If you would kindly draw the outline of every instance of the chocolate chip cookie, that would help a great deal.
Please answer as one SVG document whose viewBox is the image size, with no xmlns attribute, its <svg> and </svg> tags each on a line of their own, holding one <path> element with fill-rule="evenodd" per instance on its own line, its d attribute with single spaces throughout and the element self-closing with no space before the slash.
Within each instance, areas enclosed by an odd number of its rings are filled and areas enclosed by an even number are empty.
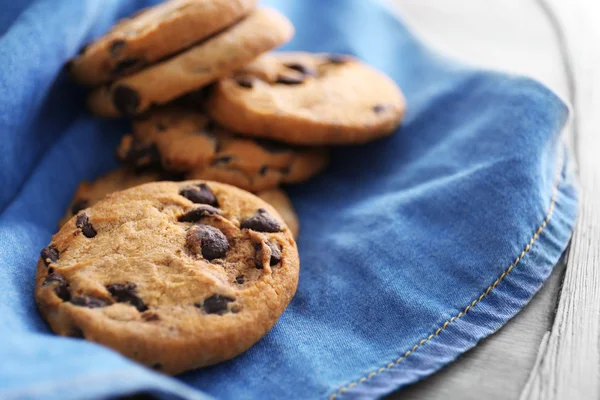
<svg viewBox="0 0 600 400">
<path fill-rule="evenodd" d="M 113 83 L 93 91 L 88 98 L 88 105 L 93 112 L 103 117 L 133 116 L 141 113 L 154 104 L 164 104 L 182 95 L 199 89 L 241 67 L 259 55 L 290 40 L 295 30 L 285 16 L 272 9 L 262 8 L 253 11 L 239 22 L 183 52 L 134 74 L 117 80 Z"/>
<path fill-rule="evenodd" d="M 67 221 L 84 209 L 92 206 L 112 193 L 131 188 L 146 183 L 164 180 L 180 180 L 178 176 L 174 176 L 166 173 L 153 170 L 148 170 L 140 172 L 131 170 L 127 168 L 118 168 L 106 174 L 91 182 L 82 182 L 79 186 L 73 198 L 65 215 L 59 223 L 59 228 L 63 226 Z M 297 237 L 299 230 L 299 224 L 298 219 L 290 199 L 284 191 L 280 189 L 270 189 L 270 190 L 259 192 L 256 195 L 274 207 L 279 213 L 295 238 Z"/>
<path fill-rule="evenodd" d="M 281 183 L 292 183 L 304 181 L 324 169 L 328 161 L 327 150 L 323 149 L 294 147 L 267 140 L 247 138 L 235 135 L 215 124 L 202 113 L 174 106 L 155 109 L 132 122 L 133 134 L 124 137 L 117 152 L 118 156 L 125 164 L 135 168 L 157 165 L 169 171 L 182 172 L 186 173 L 189 179 L 208 179 L 231 184 L 253 192 L 272 188 Z"/>
<path fill-rule="evenodd" d="M 262 56 L 231 76 L 217 83 L 207 109 L 212 118 L 231 130 L 249 135 L 270 138 L 294 144 L 313 145 L 340 144 L 358 144 L 391 134 L 396 130 L 404 114 L 405 100 L 400 90 L 392 80 L 381 72 L 350 56 L 329 54 L 291 53 L 271 53 Z"/>
<path fill-rule="evenodd" d="M 297 248 L 291 233 L 273 207 L 255 196 L 229 185 L 203 181 L 149 183 L 116 193 L 81 211 L 64 225 L 42 252 L 37 267 L 35 296 L 40 312 L 57 334 L 80 337 L 113 348 L 128 357 L 157 370 L 173 374 L 227 360 L 247 350 L 271 329 L 294 295 L 298 282 L 299 262 Z"/>
<path fill-rule="evenodd" d="M 80 83 L 92 86 L 96 86 L 135 72 L 166 57 L 189 47 L 236 22 L 251 11 L 257 0 L 169 0 L 150 8 L 142 10 L 135 15 L 118 23 L 104 36 L 83 48 L 80 53 L 69 64 L 72 75 Z"/>
</svg>

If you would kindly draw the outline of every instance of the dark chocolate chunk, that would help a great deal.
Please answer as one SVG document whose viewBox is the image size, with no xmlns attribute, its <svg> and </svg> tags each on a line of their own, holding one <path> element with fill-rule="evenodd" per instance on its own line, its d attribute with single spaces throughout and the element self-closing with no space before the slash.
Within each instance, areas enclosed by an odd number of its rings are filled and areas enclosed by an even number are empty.
<svg viewBox="0 0 600 400">
<path fill-rule="evenodd" d="M 271 140 L 265 139 L 255 139 L 255 142 L 264 149 L 269 152 L 274 154 L 290 152 L 292 149 L 290 146 L 282 143 Z"/>
<path fill-rule="evenodd" d="M 281 231 L 281 226 L 279 222 L 270 215 L 269 215 L 267 211 L 261 208 L 257 211 L 256 215 L 243 221 L 240 226 L 241 229 L 249 229 L 260 232 L 277 232 Z"/>
<path fill-rule="evenodd" d="M 249 88 L 250 90 L 253 86 L 253 78 L 248 76 L 243 76 L 236 78 L 236 81 L 239 86 L 245 88 Z"/>
<path fill-rule="evenodd" d="M 134 58 L 127 58 L 118 62 L 112 70 L 111 73 L 114 76 L 119 76 L 124 74 L 135 66 L 139 66 L 143 65 L 142 60 Z"/>
<path fill-rule="evenodd" d="M 327 59 L 328 62 L 334 64 L 343 64 L 349 61 L 349 57 L 347 55 L 339 54 L 328 54 Z"/>
<path fill-rule="evenodd" d="M 268 170 L 268 166 L 267 165 L 263 165 L 259 171 L 259 175 L 264 176 L 265 176 Z"/>
<path fill-rule="evenodd" d="M 102 299 L 90 296 L 84 295 L 74 296 L 70 301 L 73 305 L 91 308 L 98 308 L 108 306 L 109 304 L 108 302 Z"/>
<path fill-rule="evenodd" d="M 59 257 L 59 253 L 57 248 L 51 245 L 46 246 L 41 252 L 41 257 L 47 266 L 52 263 L 56 263 L 58 261 Z"/>
<path fill-rule="evenodd" d="M 291 171 L 291 166 L 286 166 L 288 167 L 284 167 L 280 168 L 280 172 L 284 175 L 288 175 Z"/>
<path fill-rule="evenodd" d="M 81 230 L 85 237 L 90 238 L 94 238 L 97 234 L 97 233 L 95 229 L 89 221 L 89 217 L 86 213 L 82 213 L 77 216 L 76 223 L 77 228 L 81 229 Z"/>
<path fill-rule="evenodd" d="M 196 225 L 189 229 L 186 238 L 187 245 L 191 252 L 195 254 L 201 254 L 206 260 L 211 260 L 225 257 L 229 248 L 229 243 L 227 237 L 217 228 L 208 225 L 204 225 Z"/>
<path fill-rule="evenodd" d="M 45 286 L 52 284 L 55 284 L 54 291 L 57 296 L 64 301 L 69 301 L 71 298 L 71 296 L 68 283 L 63 276 L 57 273 L 50 273 L 45 279 L 42 285 Z"/>
<path fill-rule="evenodd" d="M 300 76 L 279 75 L 277 78 L 276 83 L 288 85 L 297 85 L 302 83 L 305 81 L 305 77 L 303 76 L 304 75 Z"/>
<path fill-rule="evenodd" d="M 89 203 L 88 200 L 82 199 L 74 202 L 71 206 L 71 212 L 74 216 L 75 215 L 80 211 L 88 207 Z"/>
<path fill-rule="evenodd" d="M 197 222 L 204 218 L 216 215 L 221 215 L 221 213 L 218 209 L 213 207 L 209 205 L 201 205 L 186 213 L 178 218 L 178 222 L 190 222 L 192 223 Z"/>
<path fill-rule="evenodd" d="M 138 93 L 133 89 L 125 85 L 118 85 L 113 91 L 113 103 L 121 115 L 126 116 L 131 116 L 135 115 L 140 104 L 140 99 Z"/>
<path fill-rule="evenodd" d="M 133 138 L 130 146 L 125 155 L 121 157 L 121 161 L 133 168 L 154 167 L 160 165 L 161 160 L 159 151 L 155 143 L 145 143 Z"/>
<path fill-rule="evenodd" d="M 245 277 L 242 275 L 236 277 L 236 283 L 239 284 L 243 284 L 245 281 Z"/>
<path fill-rule="evenodd" d="M 211 162 L 212 167 L 213 166 L 215 166 L 227 164 L 231 162 L 233 158 L 232 156 L 221 156 L 216 158 Z"/>
<path fill-rule="evenodd" d="M 145 311 L 147 312 L 142 313 L 142 315 L 141 316 L 143 320 L 148 322 L 161 320 L 160 319 L 159 315 L 153 312 Z"/>
<path fill-rule="evenodd" d="M 140 312 L 146 311 L 148 308 L 143 301 L 138 295 L 136 291 L 136 284 L 132 283 L 127 283 L 123 284 L 112 284 L 106 287 L 111 294 L 118 302 L 123 303 L 129 303 L 132 305 Z"/>
<path fill-rule="evenodd" d="M 180 195 L 197 204 L 207 204 L 216 207 L 218 206 L 218 201 L 207 184 L 202 183 L 195 186 L 189 186 L 182 189 L 179 193 Z"/>
<path fill-rule="evenodd" d="M 316 71 L 313 67 L 309 66 L 299 63 L 288 63 L 283 65 L 287 66 L 285 67 L 292 69 L 301 73 L 305 75 L 306 76 L 316 76 Z"/>
<path fill-rule="evenodd" d="M 114 58 L 117 58 L 126 44 L 126 41 L 121 39 L 117 39 L 112 42 L 109 47 L 109 51 L 110 55 Z"/>
<path fill-rule="evenodd" d="M 214 314 L 221 315 L 225 314 L 228 310 L 228 303 L 236 301 L 235 299 L 225 296 L 216 294 L 211 296 L 204 300 L 203 304 L 195 304 L 196 307 L 201 308 L 208 314 Z"/>
<path fill-rule="evenodd" d="M 89 47 L 90 47 L 90 43 L 88 43 L 84 45 L 79 49 L 78 54 L 79 55 L 80 55 L 84 54 Z"/>
<path fill-rule="evenodd" d="M 72 327 L 71 334 L 70 332 L 69 336 L 74 338 L 83 339 L 85 338 L 84 333 L 79 327 L 74 327 L 76 326 Z"/>
<path fill-rule="evenodd" d="M 151 368 L 155 370 L 162 370 L 163 368 L 162 364 L 158 363 L 156 363 L 152 365 Z"/>
<path fill-rule="evenodd" d="M 157 124 L 156 122 L 156 127 L 157 131 L 162 132 L 166 131 L 167 130 L 167 126 L 160 122 L 158 122 Z"/>
<path fill-rule="evenodd" d="M 254 246 L 255 253 L 254 257 L 255 267 L 258 269 L 262 269 L 264 268 L 262 260 L 263 252 L 263 247 L 262 243 L 255 243 Z"/>
<path fill-rule="evenodd" d="M 276 244 L 271 243 L 273 242 L 267 241 L 266 243 L 268 247 L 269 247 L 271 251 L 270 260 L 270 266 L 278 265 L 281 261 L 281 251 Z"/>
<path fill-rule="evenodd" d="M 387 106 L 382 104 L 378 104 L 372 107 L 373 111 L 378 114 L 386 110 L 387 108 Z"/>
</svg>

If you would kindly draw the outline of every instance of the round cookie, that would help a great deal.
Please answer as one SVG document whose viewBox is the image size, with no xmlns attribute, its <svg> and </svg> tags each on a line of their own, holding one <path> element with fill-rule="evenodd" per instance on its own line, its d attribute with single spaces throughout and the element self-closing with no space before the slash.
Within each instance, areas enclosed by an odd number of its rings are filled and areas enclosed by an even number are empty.
<svg viewBox="0 0 600 400">
<path fill-rule="evenodd" d="M 293 147 L 266 140 L 253 139 L 237 136 L 217 126 L 204 115 L 199 112 L 172 106 L 154 109 L 133 122 L 133 135 L 125 135 L 117 151 L 119 158 L 129 166 L 137 168 L 158 165 L 167 170 L 187 173 L 188 179 L 200 179 L 213 180 L 234 185 L 253 192 L 272 188 L 281 183 L 294 183 L 304 181 L 324 169 L 328 161 L 327 149 L 305 148 Z"/>
<path fill-rule="evenodd" d="M 225 127 L 244 134 L 275 139 L 289 143 L 306 145 L 355 144 L 367 142 L 393 133 L 398 126 L 405 112 L 405 100 L 399 88 L 389 77 L 351 56 L 324 54 L 296 53 L 271 53 L 262 56 L 239 71 L 217 83 L 207 109 L 210 116 Z"/>
<path fill-rule="evenodd" d="M 284 190 L 278 189 L 272 189 L 266 191 L 258 192 L 256 195 L 274 207 L 280 214 L 292 233 L 294 238 L 298 239 L 300 228 L 300 223 L 291 200 Z"/>
<path fill-rule="evenodd" d="M 257 0 L 170 0 L 140 11 L 133 16 L 118 23 L 104 36 L 84 47 L 78 56 L 70 61 L 69 67 L 73 77 L 80 83 L 91 86 L 99 85 L 140 70 L 170 55 L 180 51 L 223 29 L 237 21 L 252 10 Z"/>
<path fill-rule="evenodd" d="M 118 168 L 106 174 L 91 182 L 85 181 L 79 185 L 65 215 L 59 222 L 59 228 L 64 225 L 67 221 L 83 209 L 90 207 L 102 199 L 108 194 L 126 189 L 146 183 L 174 178 L 157 171 L 148 171 L 140 172 L 131 170 L 124 168 Z"/>
<path fill-rule="evenodd" d="M 174 374 L 230 359 L 247 350 L 270 330 L 291 300 L 297 288 L 299 268 L 297 248 L 291 233 L 275 210 L 256 196 L 231 186 L 212 182 L 188 181 L 150 183 L 110 195 L 67 222 L 42 252 L 37 268 L 35 296 L 40 312 L 57 334 L 80 337 L 109 347 L 138 362 L 169 374 Z"/>
<path fill-rule="evenodd" d="M 97 115 L 107 117 L 132 116 L 140 114 L 154 104 L 164 104 L 182 95 L 199 89 L 241 67 L 259 55 L 290 40 L 294 32 L 294 28 L 286 17 L 273 9 L 261 8 L 251 12 L 246 18 L 191 48 L 169 59 L 158 63 L 132 75 L 117 80 L 113 83 L 95 90 L 88 96 L 88 107 Z"/>
<path fill-rule="evenodd" d="M 59 223 L 59 228 L 63 226 L 69 219 L 78 214 L 81 210 L 92 206 L 104 198 L 109 194 L 131 188 L 146 183 L 177 178 L 157 171 L 147 171 L 139 172 L 130 170 L 126 168 L 118 168 L 106 174 L 91 182 L 82 182 L 79 186 L 73 198 L 65 215 Z M 296 238 L 299 232 L 299 222 L 291 201 L 285 192 L 280 189 L 270 189 L 270 190 L 259 192 L 256 195 L 274 207 L 279 213 L 295 238 Z"/>
</svg>

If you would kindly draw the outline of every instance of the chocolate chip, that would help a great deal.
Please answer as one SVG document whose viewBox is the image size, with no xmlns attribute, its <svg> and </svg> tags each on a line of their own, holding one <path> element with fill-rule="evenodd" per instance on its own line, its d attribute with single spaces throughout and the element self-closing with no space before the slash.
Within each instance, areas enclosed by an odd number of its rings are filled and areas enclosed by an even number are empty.
<svg viewBox="0 0 600 400">
<path fill-rule="evenodd" d="M 179 193 L 180 195 L 197 204 L 207 204 L 216 207 L 218 206 L 218 201 L 207 184 L 202 183 L 195 186 L 191 186 L 183 188 Z"/>
<path fill-rule="evenodd" d="M 135 114 L 140 104 L 140 99 L 138 93 L 133 89 L 127 86 L 123 85 L 118 85 L 113 91 L 113 103 L 118 111 L 125 116 L 131 116 Z"/>
<path fill-rule="evenodd" d="M 214 227 L 200 224 L 202 225 L 196 225 L 189 229 L 186 238 L 186 243 L 191 252 L 195 254 L 201 254 L 206 260 L 211 260 L 225 257 L 228 249 L 229 249 L 229 243 L 227 238 L 221 231 Z"/>
<path fill-rule="evenodd" d="M 123 284 L 112 284 L 106 287 L 111 294 L 118 302 L 123 303 L 129 303 L 132 305 L 140 312 L 146 311 L 148 308 L 144 303 L 142 299 L 137 295 L 136 288 L 136 284 L 132 283 L 127 283 Z"/>
<path fill-rule="evenodd" d="M 48 273 L 50 274 L 54 273 L 54 269 L 53 267 L 49 267 L 48 269 Z"/>
<path fill-rule="evenodd" d="M 135 66 L 139 66 L 143 65 L 142 60 L 134 58 L 127 58 L 118 62 L 113 69 L 112 68 L 111 74 L 116 77 L 124 74 Z"/>
<path fill-rule="evenodd" d="M 82 210 L 88 207 L 89 203 L 88 200 L 82 199 L 74 202 L 71 206 L 71 211 L 72 215 L 76 215 L 77 214 Z"/>
<path fill-rule="evenodd" d="M 160 165 L 161 158 L 157 147 L 155 143 L 145 143 L 133 138 L 131 143 L 125 154 L 121 156 L 121 161 L 133 168 L 152 167 Z"/>
<path fill-rule="evenodd" d="M 57 273 L 50 273 L 45 279 L 42 285 L 45 286 L 52 284 L 55 284 L 54 291 L 57 296 L 64 301 L 69 301 L 71 298 L 71 296 L 68 283 L 63 276 Z"/>
<path fill-rule="evenodd" d="M 112 42 L 109 47 L 109 51 L 110 55 L 114 58 L 117 58 L 126 44 L 126 41 L 121 39 L 117 39 Z"/>
<path fill-rule="evenodd" d="M 349 61 L 349 57 L 347 55 L 339 54 L 328 54 L 327 56 L 327 60 L 329 63 L 336 64 L 343 64 Z"/>
<path fill-rule="evenodd" d="M 160 122 L 159 122 L 155 124 L 157 131 L 162 132 L 166 131 L 167 130 L 167 126 Z"/>
<path fill-rule="evenodd" d="M 84 295 L 74 296 L 70 301 L 73 305 L 91 308 L 99 308 L 104 307 L 110 305 L 107 301 L 95 297 Z"/>
<path fill-rule="evenodd" d="M 80 229 L 84 235 L 84 236 L 88 238 L 92 238 L 96 236 L 97 232 L 89 221 L 89 217 L 86 213 L 82 213 L 77 216 L 76 223 L 76 227 Z"/>
<path fill-rule="evenodd" d="M 245 281 L 245 277 L 242 275 L 236 277 L 236 283 L 239 284 L 243 284 Z"/>
<path fill-rule="evenodd" d="M 52 263 L 56 263 L 58 261 L 59 257 L 59 253 L 57 248 L 51 245 L 46 246 L 41 252 L 41 257 L 47 266 Z"/>
<path fill-rule="evenodd" d="M 266 243 L 268 247 L 269 247 L 271 251 L 270 262 L 270 266 L 278 265 L 281 261 L 281 252 L 277 245 L 276 245 L 269 241 L 266 242 Z"/>
<path fill-rule="evenodd" d="M 143 320 L 148 322 L 161 320 L 160 319 L 159 315 L 153 312 L 145 311 L 147 312 L 142 313 L 141 316 Z"/>
<path fill-rule="evenodd" d="M 80 55 L 84 54 L 89 47 L 90 47 L 90 43 L 88 43 L 84 45 L 79 49 L 78 54 L 79 55 Z"/>
<path fill-rule="evenodd" d="M 263 253 L 263 247 L 262 243 L 256 243 L 254 244 L 255 256 L 254 254 L 255 267 L 258 269 L 262 269 L 264 268 L 262 259 Z"/>
<path fill-rule="evenodd" d="M 227 164 L 231 162 L 233 158 L 232 156 L 222 156 L 214 159 L 211 163 L 212 166 L 215 166 Z"/>
<path fill-rule="evenodd" d="M 72 327 L 72 329 L 69 335 L 69 336 L 74 338 L 83 339 L 85 338 L 84 333 L 79 327 Z"/>
<path fill-rule="evenodd" d="M 236 81 L 239 86 L 245 88 L 249 88 L 249 89 L 253 88 L 253 78 L 248 76 L 244 76 L 236 78 Z"/>
<path fill-rule="evenodd" d="M 279 222 L 270 215 L 269 215 L 267 211 L 261 208 L 258 210 L 256 215 L 243 221 L 240 226 L 241 229 L 249 229 L 260 232 L 277 232 L 281 231 L 281 226 Z"/>
<path fill-rule="evenodd" d="M 151 365 L 151 367 L 152 369 L 157 370 L 162 370 L 163 368 L 162 364 L 158 363 Z"/>
<path fill-rule="evenodd" d="M 316 76 L 316 71 L 313 67 L 309 66 L 299 63 L 285 63 L 287 64 L 283 64 L 288 68 L 292 69 L 301 73 L 305 75 L 306 76 Z"/>
<path fill-rule="evenodd" d="M 280 168 L 280 172 L 284 175 L 288 175 L 291 171 L 291 166 L 286 166 L 288 167 L 284 167 Z"/>
<path fill-rule="evenodd" d="M 213 314 L 222 315 L 226 313 L 228 307 L 228 303 L 235 301 L 235 299 L 221 295 L 217 294 L 211 296 L 204 300 L 203 304 L 195 304 L 196 307 L 201 308 L 208 314 Z"/>
<path fill-rule="evenodd" d="M 373 106 L 372 110 L 376 113 L 378 114 L 386 110 L 387 108 L 387 106 L 382 104 L 378 104 L 374 106 Z"/>
<path fill-rule="evenodd" d="M 202 205 L 197 207 L 181 216 L 178 219 L 179 222 L 190 222 L 192 223 L 197 222 L 204 218 L 216 215 L 221 215 L 221 213 L 218 209 L 213 207 L 209 205 Z"/>
<path fill-rule="evenodd" d="M 297 85 L 302 83 L 305 81 L 305 77 L 303 75 L 301 76 L 297 76 L 279 75 L 277 78 L 276 83 L 288 85 Z"/>
<path fill-rule="evenodd" d="M 255 142 L 261 147 L 267 151 L 274 154 L 290 152 L 292 149 L 290 146 L 282 143 L 271 140 L 265 139 L 256 139 Z"/>
<path fill-rule="evenodd" d="M 263 165 L 259 171 L 259 173 L 261 176 L 265 176 L 268 170 L 268 166 L 267 165 Z"/>
</svg>

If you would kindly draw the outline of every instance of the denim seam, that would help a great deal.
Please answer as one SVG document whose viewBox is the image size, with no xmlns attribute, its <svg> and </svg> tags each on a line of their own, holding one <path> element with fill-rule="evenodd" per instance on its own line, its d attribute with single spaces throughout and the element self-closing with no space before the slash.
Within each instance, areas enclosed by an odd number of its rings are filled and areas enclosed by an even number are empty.
<svg viewBox="0 0 600 400">
<path fill-rule="evenodd" d="M 497 279 L 477 298 L 456 315 L 445 321 L 442 326 L 425 338 L 421 340 L 399 358 L 383 367 L 366 375 L 358 380 L 344 386 L 330 396 L 328 400 L 334 400 L 348 390 L 353 388 L 394 367 L 399 364 L 422 346 L 436 337 L 452 323 L 466 315 L 468 311 L 484 299 L 512 270 L 523 258 L 530 250 L 548 224 L 553 214 L 558 194 L 558 189 L 562 169 L 564 161 L 564 157 L 560 157 L 554 181 L 551 200 L 547 214 L 545 218 L 521 253 Z"/>
</svg>

